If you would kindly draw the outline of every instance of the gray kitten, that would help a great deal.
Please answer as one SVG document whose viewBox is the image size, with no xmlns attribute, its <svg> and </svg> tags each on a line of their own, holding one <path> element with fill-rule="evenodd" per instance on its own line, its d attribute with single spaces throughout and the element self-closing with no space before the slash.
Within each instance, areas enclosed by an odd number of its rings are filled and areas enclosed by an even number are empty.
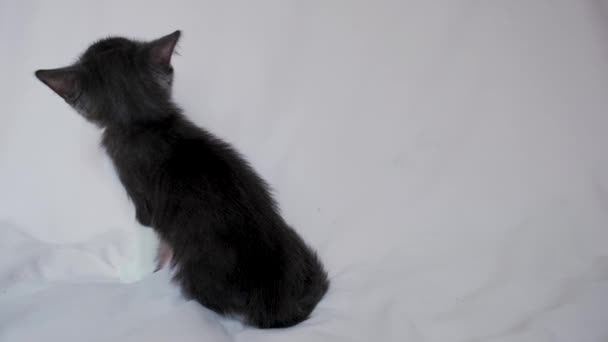
<svg viewBox="0 0 608 342">
<path fill-rule="evenodd" d="M 238 152 L 225 142 L 187 120 L 172 99 L 173 69 L 170 62 L 181 31 L 176 32 L 151 42 L 141 42 L 118 37 L 103 39 L 90 46 L 76 63 L 64 68 L 37 71 L 35 75 L 85 118 L 103 129 L 102 144 L 111 158 L 122 183 L 135 206 L 137 219 L 141 224 L 152 227 L 171 250 L 165 249 L 165 256 L 173 254 L 171 262 L 176 271 L 176 278 L 185 294 L 218 313 L 241 315 L 248 323 L 261 328 L 288 327 L 306 319 L 327 291 L 329 284 L 326 273 L 316 255 L 282 218 L 266 184 Z"/>
</svg>

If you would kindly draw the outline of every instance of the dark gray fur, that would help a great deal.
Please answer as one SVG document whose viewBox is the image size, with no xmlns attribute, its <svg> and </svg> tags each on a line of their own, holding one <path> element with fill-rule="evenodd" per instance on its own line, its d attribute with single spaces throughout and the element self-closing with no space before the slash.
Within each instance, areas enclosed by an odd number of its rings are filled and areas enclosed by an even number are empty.
<svg viewBox="0 0 608 342">
<path fill-rule="evenodd" d="M 135 206 L 137 220 L 144 225 L 152 227 L 173 250 L 176 276 L 185 294 L 218 313 L 243 316 L 248 323 L 261 328 L 288 327 L 306 319 L 326 292 L 329 284 L 326 273 L 315 254 L 282 218 L 266 184 L 239 154 L 231 146 L 187 120 L 171 98 L 173 71 L 170 61 L 181 32 L 177 32 L 150 42 L 141 42 L 118 37 L 104 39 L 91 45 L 76 63 L 65 68 L 37 71 L 35 75 L 88 120 L 103 128 L 102 144 L 113 161 L 121 181 Z"/>
</svg>

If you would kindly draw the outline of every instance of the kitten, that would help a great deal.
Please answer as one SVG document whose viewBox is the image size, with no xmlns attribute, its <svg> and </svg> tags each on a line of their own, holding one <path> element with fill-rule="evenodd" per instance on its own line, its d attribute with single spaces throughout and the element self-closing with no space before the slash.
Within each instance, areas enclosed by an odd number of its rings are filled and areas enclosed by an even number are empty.
<svg viewBox="0 0 608 342">
<path fill-rule="evenodd" d="M 91 45 L 75 63 L 65 68 L 36 71 L 35 75 L 85 118 L 103 129 L 102 144 L 113 162 L 120 179 L 136 208 L 136 218 L 141 224 L 154 228 L 166 247 L 162 254 L 172 255 L 171 265 L 175 268 L 175 277 L 185 294 L 218 313 L 243 317 L 248 324 L 262 328 L 287 327 L 305 320 L 326 292 L 329 285 L 326 273 L 316 255 L 282 218 L 266 184 L 231 146 L 187 120 L 173 101 L 171 94 L 173 75 L 171 59 L 181 31 L 147 43 L 118 37 L 104 39 Z"/>
</svg>

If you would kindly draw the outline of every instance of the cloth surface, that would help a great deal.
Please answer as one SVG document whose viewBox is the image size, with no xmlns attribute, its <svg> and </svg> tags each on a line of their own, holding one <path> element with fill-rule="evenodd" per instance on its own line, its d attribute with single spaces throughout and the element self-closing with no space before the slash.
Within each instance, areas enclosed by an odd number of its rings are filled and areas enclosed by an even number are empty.
<svg viewBox="0 0 608 342">
<path fill-rule="evenodd" d="M 608 77 L 608 3 L 599 0 L 475 1 L 245 1 L 28 1 L 0 0 L 0 98 L 0 341 L 413 341 L 418 342 L 501 341 L 608 341 Z M 175 99 L 189 118 L 236 146 L 273 187 L 286 219 L 318 253 L 328 270 L 332 286 L 309 320 L 290 329 L 258 330 L 218 316 L 181 296 L 167 271 L 151 274 L 155 240 L 150 231 L 136 224 L 132 207 L 99 143 L 100 132 L 81 118 L 32 75 L 36 69 L 66 66 L 94 40 L 112 34 L 152 40 L 176 29 L 184 31 L 175 58 Z"/>
</svg>

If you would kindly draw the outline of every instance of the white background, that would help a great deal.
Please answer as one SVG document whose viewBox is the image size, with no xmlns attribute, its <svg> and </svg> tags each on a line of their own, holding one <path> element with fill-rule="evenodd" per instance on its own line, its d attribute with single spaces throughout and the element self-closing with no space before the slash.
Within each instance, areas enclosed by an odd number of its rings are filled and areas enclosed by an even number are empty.
<svg viewBox="0 0 608 342">
<path fill-rule="evenodd" d="M 0 341 L 418 341 L 608 341 L 608 3 L 600 0 L 474 1 L 31 1 L 1 0 L 0 13 Z M 176 100 L 190 118 L 238 147 L 275 189 L 285 217 L 319 253 L 332 278 L 331 290 L 308 321 L 291 329 L 264 331 L 244 327 L 182 299 L 166 273 L 148 274 L 153 243 L 142 243 L 144 229 L 135 224 L 134 211 L 99 145 L 99 133 L 32 75 L 35 69 L 61 67 L 73 61 L 92 41 L 112 34 L 152 40 L 177 29 L 184 31 L 174 63 Z"/>
</svg>

